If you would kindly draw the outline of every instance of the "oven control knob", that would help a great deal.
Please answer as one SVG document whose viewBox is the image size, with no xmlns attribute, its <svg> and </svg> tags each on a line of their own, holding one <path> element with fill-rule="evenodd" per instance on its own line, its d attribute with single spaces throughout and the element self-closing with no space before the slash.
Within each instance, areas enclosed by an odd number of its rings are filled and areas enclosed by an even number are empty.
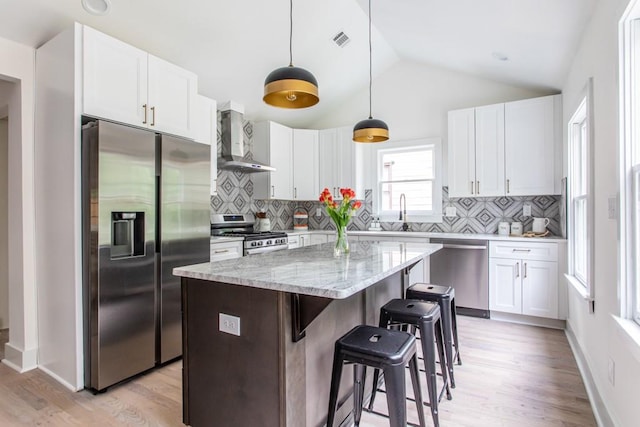
<svg viewBox="0 0 640 427">
<path fill-rule="evenodd" d="M 272 240 L 267 240 L 266 245 L 272 245 L 273 241 L 272 243 Z"/>
<path fill-rule="evenodd" d="M 251 247 L 255 247 L 256 246 L 256 242 L 251 242 L 250 246 L 251 244 Z"/>
<path fill-rule="evenodd" d="M 263 242 L 262 241 L 258 241 L 257 244 L 258 246 L 262 246 L 263 244 Z"/>
</svg>

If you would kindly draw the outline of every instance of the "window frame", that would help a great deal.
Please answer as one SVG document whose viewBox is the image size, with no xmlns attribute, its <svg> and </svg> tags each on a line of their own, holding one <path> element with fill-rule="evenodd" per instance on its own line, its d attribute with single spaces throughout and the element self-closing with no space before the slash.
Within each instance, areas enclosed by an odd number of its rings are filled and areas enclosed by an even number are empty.
<svg viewBox="0 0 640 427">
<path fill-rule="evenodd" d="M 636 261 L 640 245 L 640 231 L 634 221 L 640 222 L 640 218 L 636 218 L 637 200 L 635 196 L 638 189 L 634 182 L 640 171 L 640 121 L 636 118 L 640 111 L 640 88 L 634 75 L 640 74 L 640 2 L 632 1 L 620 20 L 619 29 L 619 89 L 620 133 L 619 156 L 620 173 L 619 222 L 619 272 L 620 316 L 626 319 L 637 329 L 640 324 L 640 267 Z"/>
<path fill-rule="evenodd" d="M 373 188 L 373 204 L 374 216 L 379 217 L 381 221 L 388 222 L 401 222 L 397 213 L 388 211 L 383 211 L 381 208 L 382 197 L 381 196 L 381 181 L 383 165 L 381 160 L 383 153 L 395 151 L 418 150 L 424 147 L 429 147 L 434 151 L 432 156 L 434 176 L 431 180 L 433 189 L 432 196 L 433 205 L 431 211 L 425 211 L 407 210 L 407 216 L 408 222 L 417 222 L 442 223 L 442 145 L 441 138 L 419 138 L 421 139 L 389 142 L 385 144 L 380 144 L 369 146 L 372 150 L 372 159 L 375 163 L 375 167 L 371 171 L 370 181 Z"/>
<path fill-rule="evenodd" d="M 581 292 L 585 299 L 593 301 L 595 296 L 593 283 L 594 271 L 593 255 L 594 251 L 594 209 L 593 196 L 594 192 L 593 173 L 594 167 L 593 144 L 593 79 L 590 77 L 583 91 L 580 102 L 568 123 L 568 168 L 567 191 L 568 253 L 568 274 L 570 282 Z M 577 230 L 577 210 L 576 205 L 584 203 L 584 230 Z M 584 271 L 578 271 L 578 256 L 584 256 Z M 579 232 L 584 233 L 584 240 L 580 240 Z M 585 247 L 578 248 L 579 243 Z"/>
</svg>

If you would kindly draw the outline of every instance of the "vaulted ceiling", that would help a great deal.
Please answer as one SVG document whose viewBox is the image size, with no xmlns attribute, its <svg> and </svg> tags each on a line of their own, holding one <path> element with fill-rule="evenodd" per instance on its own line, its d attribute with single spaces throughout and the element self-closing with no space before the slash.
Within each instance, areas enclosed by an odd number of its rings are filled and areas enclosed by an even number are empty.
<svg viewBox="0 0 640 427">
<path fill-rule="evenodd" d="M 274 69 L 289 64 L 289 2 L 285 0 L 111 0 L 111 12 L 104 16 L 89 15 L 82 7 L 80 0 L 0 0 L 0 37 L 37 47 L 76 21 L 86 24 L 197 73 L 201 93 L 222 102 L 232 99 L 244 105 L 246 113 L 251 119 L 271 119 L 294 126 L 302 126 L 322 116 L 348 97 L 368 84 L 367 0 L 293 0 L 293 60 L 295 65 L 311 70 L 319 82 L 321 102 L 314 107 L 303 110 L 283 110 L 265 105 L 262 101 L 264 77 Z M 374 78 L 400 60 L 413 61 L 465 72 L 523 87 L 545 90 L 561 88 L 581 35 L 597 0 L 372 0 Z M 342 30 L 351 40 L 339 48 L 332 39 Z"/>
</svg>

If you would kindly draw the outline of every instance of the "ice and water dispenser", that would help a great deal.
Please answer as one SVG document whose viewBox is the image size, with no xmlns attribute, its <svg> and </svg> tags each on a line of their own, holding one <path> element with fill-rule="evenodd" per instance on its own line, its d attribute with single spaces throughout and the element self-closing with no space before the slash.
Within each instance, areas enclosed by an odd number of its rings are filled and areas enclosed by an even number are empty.
<svg viewBox="0 0 640 427">
<path fill-rule="evenodd" d="M 117 259 L 145 255 L 145 212 L 111 212 L 111 227 L 112 231 L 111 242 L 111 259 Z"/>
</svg>

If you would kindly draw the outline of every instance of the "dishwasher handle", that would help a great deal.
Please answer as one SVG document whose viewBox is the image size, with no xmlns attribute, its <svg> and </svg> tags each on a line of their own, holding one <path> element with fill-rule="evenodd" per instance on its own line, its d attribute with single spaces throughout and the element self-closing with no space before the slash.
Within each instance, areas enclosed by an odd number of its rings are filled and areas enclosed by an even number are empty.
<svg viewBox="0 0 640 427">
<path fill-rule="evenodd" d="M 443 249 L 457 249 L 482 250 L 486 250 L 487 248 L 486 246 L 472 245 L 451 244 L 443 244 Z"/>
</svg>

